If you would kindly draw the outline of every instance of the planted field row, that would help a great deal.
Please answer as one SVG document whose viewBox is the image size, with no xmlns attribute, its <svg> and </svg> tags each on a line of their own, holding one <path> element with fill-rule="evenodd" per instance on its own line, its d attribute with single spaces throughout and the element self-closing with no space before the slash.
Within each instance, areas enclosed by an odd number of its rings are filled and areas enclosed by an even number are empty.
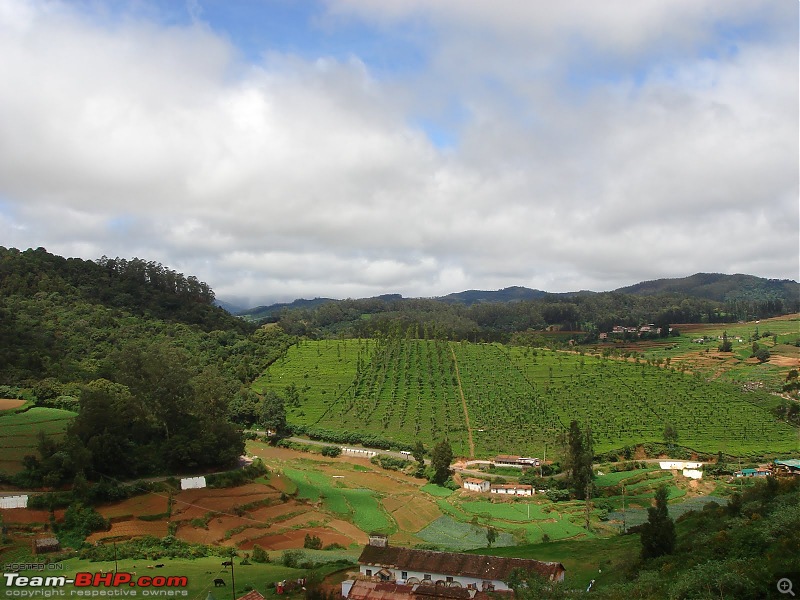
<svg viewBox="0 0 800 600">
<path fill-rule="evenodd" d="M 798 430 L 774 418 L 767 409 L 774 401 L 766 392 L 745 392 L 737 387 L 654 366 L 567 353 L 499 345 L 390 337 L 379 340 L 349 340 L 305 341 L 293 347 L 260 378 L 255 387 L 259 392 L 271 389 L 290 399 L 288 417 L 290 423 L 336 431 L 355 431 L 410 445 L 420 439 L 428 446 L 447 436 L 457 455 L 469 455 L 469 437 L 461 397 L 462 390 L 477 456 L 491 456 L 501 453 L 543 456 L 546 444 L 551 454 L 558 451 L 558 439 L 573 418 L 591 427 L 597 453 L 647 442 L 663 442 L 663 431 L 668 424 L 678 431 L 678 444 L 707 453 L 722 452 L 735 455 L 798 450 Z"/>
</svg>

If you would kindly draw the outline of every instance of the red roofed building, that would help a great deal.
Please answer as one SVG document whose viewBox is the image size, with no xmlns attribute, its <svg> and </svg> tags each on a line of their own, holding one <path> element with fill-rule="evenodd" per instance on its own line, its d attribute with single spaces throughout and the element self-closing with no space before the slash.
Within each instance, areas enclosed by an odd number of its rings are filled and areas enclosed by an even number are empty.
<svg viewBox="0 0 800 600">
<path fill-rule="evenodd" d="M 472 589 L 420 584 L 400 584 L 361 580 L 355 581 L 350 580 L 342 583 L 342 596 L 350 600 L 492 600 L 492 596 L 513 598 L 513 592 L 493 592 L 491 597 L 489 593 Z"/>
<path fill-rule="evenodd" d="M 404 584 L 424 584 L 466 588 L 481 591 L 500 591 L 509 590 L 507 582 L 512 572 L 518 569 L 535 572 L 549 581 L 563 581 L 566 568 L 560 563 L 525 559 L 413 549 L 389 546 L 385 546 L 366 545 L 359 558 L 360 574 L 366 577 L 373 577 L 380 581 Z"/>
</svg>

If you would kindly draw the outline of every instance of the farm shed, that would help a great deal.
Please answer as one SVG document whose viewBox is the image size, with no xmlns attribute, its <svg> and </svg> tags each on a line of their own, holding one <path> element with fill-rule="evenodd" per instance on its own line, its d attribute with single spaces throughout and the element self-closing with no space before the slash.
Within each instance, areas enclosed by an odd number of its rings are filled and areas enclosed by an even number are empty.
<svg viewBox="0 0 800 600">
<path fill-rule="evenodd" d="M 673 470 L 694 469 L 698 469 L 702 467 L 702 462 L 678 461 L 662 461 L 658 463 L 662 470 Z"/>
<path fill-rule="evenodd" d="M 520 468 L 524 466 L 524 465 L 520 463 L 520 456 L 508 455 L 499 455 L 495 457 L 493 462 L 498 466 L 503 466 Z"/>
<path fill-rule="evenodd" d="M 488 492 L 490 489 L 490 483 L 489 481 L 477 478 L 467 478 L 463 480 L 463 488 L 471 491 L 482 492 Z"/>
<path fill-rule="evenodd" d="M 490 493 L 497 494 L 524 496 L 530 496 L 534 495 L 534 490 L 532 485 L 518 484 L 496 484 L 491 486 Z"/>
<path fill-rule="evenodd" d="M 796 459 L 776 459 L 774 463 L 776 467 L 776 474 L 781 475 L 789 475 L 800 476 L 800 460 Z"/>
<path fill-rule="evenodd" d="M 49 537 L 45 538 L 40 538 L 32 540 L 32 551 L 34 555 L 51 552 L 58 552 L 61 548 L 58 539 L 54 537 Z"/>
<path fill-rule="evenodd" d="M 362 457 L 371 458 L 377 454 L 377 452 L 371 450 L 367 450 L 362 448 L 355 448 L 341 447 L 343 454 L 351 456 L 357 456 Z"/>
<path fill-rule="evenodd" d="M 734 472 L 737 478 L 744 477 L 766 477 L 771 475 L 771 471 L 758 468 L 749 468 Z"/>
<path fill-rule="evenodd" d="M 461 587 L 474 590 L 487 591 L 500 591 L 509 589 L 506 582 L 513 570 L 518 569 L 535 572 L 552 581 L 562 581 L 566 570 L 561 563 L 540 561 L 529 559 L 512 558 L 403 548 L 388 545 L 384 547 L 367 545 L 359 558 L 360 574 L 365 577 L 377 577 L 378 571 L 386 571 L 392 577 L 386 580 L 398 583 L 429 583 L 449 587 Z"/>
<path fill-rule="evenodd" d="M 198 489 L 207 487 L 206 480 L 204 476 L 196 477 L 182 478 L 180 484 L 181 482 L 181 490 L 192 489 Z"/>
<path fill-rule="evenodd" d="M 0 497 L 0 509 L 4 509 L 27 508 L 28 499 L 28 495 L 17 495 L 11 496 Z"/>
</svg>

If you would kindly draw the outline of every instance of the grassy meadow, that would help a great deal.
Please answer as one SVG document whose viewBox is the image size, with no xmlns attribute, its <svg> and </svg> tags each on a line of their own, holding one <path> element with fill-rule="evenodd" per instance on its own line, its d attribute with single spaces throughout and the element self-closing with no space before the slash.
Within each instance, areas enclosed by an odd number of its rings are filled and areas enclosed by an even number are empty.
<svg viewBox="0 0 800 600">
<path fill-rule="evenodd" d="M 23 412 L 11 411 L 0 411 L 0 471 L 9 474 L 13 474 L 22 470 L 22 459 L 27 455 L 36 455 L 39 431 L 43 432 L 49 437 L 60 438 L 64 433 L 68 425 L 77 414 L 70 411 L 44 407 L 35 407 Z"/>
</svg>

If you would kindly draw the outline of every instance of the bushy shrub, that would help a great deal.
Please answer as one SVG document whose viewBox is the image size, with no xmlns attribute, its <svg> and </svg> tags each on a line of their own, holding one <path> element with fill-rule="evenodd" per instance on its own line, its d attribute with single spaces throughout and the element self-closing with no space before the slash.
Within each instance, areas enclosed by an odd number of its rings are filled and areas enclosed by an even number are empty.
<svg viewBox="0 0 800 600">
<path fill-rule="evenodd" d="M 410 465 L 411 461 L 384 455 L 375 455 L 370 460 L 372 463 L 377 465 L 384 469 L 390 470 L 401 471 Z"/>
<path fill-rule="evenodd" d="M 253 562 L 258 563 L 269 563 L 269 556 L 267 552 L 258 544 L 254 544 L 251 558 Z"/>
<path fill-rule="evenodd" d="M 233 470 L 217 474 L 213 474 L 206 476 L 206 480 L 208 488 L 223 488 L 240 486 L 253 480 L 269 472 L 261 459 L 255 459 L 251 464 L 241 469 Z"/>
<path fill-rule="evenodd" d="M 306 561 L 305 553 L 300 550 L 284 550 L 281 558 L 281 562 L 285 567 L 292 568 L 300 568 L 301 564 Z"/>
</svg>

